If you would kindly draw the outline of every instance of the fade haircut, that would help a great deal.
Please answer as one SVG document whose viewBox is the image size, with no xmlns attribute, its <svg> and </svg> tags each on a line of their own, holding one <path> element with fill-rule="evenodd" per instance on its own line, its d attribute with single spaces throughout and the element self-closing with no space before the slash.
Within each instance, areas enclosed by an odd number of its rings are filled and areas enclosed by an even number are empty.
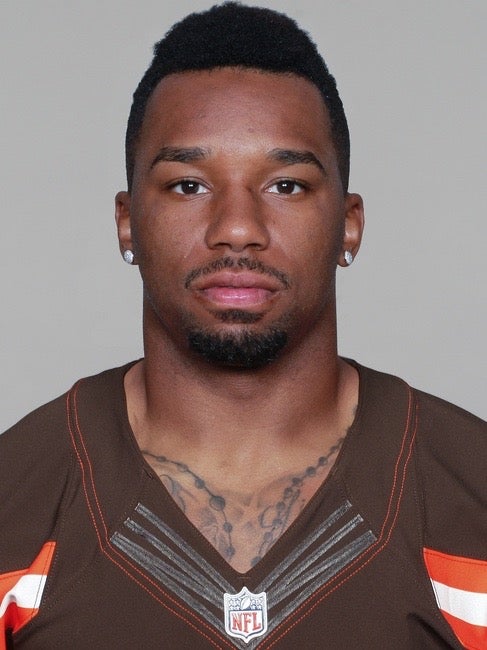
<svg viewBox="0 0 487 650">
<path fill-rule="evenodd" d="M 149 67 L 142 78 L 134 94 L 126 131 L 126 167 L 128 186 L 130 192 L 133 177 L 136 146 L 148 101 L 159 82 L 168 75 L 187 71 L 208 70 L 225 67 L 249 68 L 277 73 L 292 73 L 309 80 L 321 93 L 331 121 L 331 131 L 344 193 L 348 190 L 350 147 L 348 127 L 342 103 L 338 93 L 335 80 L 308 34 L 298 27 L 297 23 L 284 14 L 265 8 L 245 6 L 237 2 L 226 2 L 201 13 L 192 13 L 174 25 L 154 47 L 154 57 Z"/>
</svg>

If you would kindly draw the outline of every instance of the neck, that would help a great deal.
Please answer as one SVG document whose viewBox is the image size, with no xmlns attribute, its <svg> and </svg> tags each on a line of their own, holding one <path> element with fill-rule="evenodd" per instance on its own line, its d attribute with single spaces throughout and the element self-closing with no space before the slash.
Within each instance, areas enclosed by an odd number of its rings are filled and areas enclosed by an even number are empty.
<svg viewBox="0 0 487 650">
<path fill-rule="evenodd" d="M 173 344 L 151 328 L 146 328 L 144 334 L 146 354 L 144 361 L 134 366 L 127 376 L 126 383 L 130 419 L 140 446 L 156 454 L 171 451 L 174 458 L 184 459 L 179 450 L 184 449 L 185 456 L 210 457 L 215 465 L 237 464 L 248 458 L 264 458 L 267 463 L 270 455 L 264 453 L 281 449 L 286 456 L 298 445 L 321 453 L 324 440 L 334 443 L 351 424 L 357 395 L 357 379 L 355 370 L 337 357 L 335 328 L 327 326 L 326 333 L 318 331 L 309 335 L 305 341 L 286 350 L 278 360 L 259 370 L 243 370 L 213 366 L 201 358 L 184 356 Z"/>
</svg>

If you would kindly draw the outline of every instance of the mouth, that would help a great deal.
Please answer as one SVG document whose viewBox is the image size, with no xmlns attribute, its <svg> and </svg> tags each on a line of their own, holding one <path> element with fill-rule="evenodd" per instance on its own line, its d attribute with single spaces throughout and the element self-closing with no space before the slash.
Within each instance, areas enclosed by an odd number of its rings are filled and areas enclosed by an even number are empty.
<svg viewBox="0 0 487 650">
<path fill-rule="evenodd" d="M 201 277 L 193 283 L 191 288 L 195 291 L 199 298 L 210 304 L 213 309 L 243 309 L 262 308 L 272 301 L 283 288 L 281 284 L 277 279 L 253 272 L 245 271 L 233 271 L 226 270 L 206 276 Z"/>
</svg>

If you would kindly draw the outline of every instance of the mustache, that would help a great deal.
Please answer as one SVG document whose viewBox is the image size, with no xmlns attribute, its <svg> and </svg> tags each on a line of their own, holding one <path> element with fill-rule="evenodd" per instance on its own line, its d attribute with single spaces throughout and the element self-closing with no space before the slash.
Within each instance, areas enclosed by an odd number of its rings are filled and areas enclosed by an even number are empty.
<svg viewBox="0 0 487 650">
<path fill-rule="evenodd" d="M 189 272 L 185 279 L 184 285 L 187 290 L 193 281 L 200 277 L 226 269 L 244 269 L 270 276 L 279 280 L 285 289 L 289 289 L 291 285 L 290 279 L 286 274 L 271 266 L 269 266 L 258 260 L 246 257 L 242 257 L 237 259 L 227 256 L 216 260 L 204 266 L 196 268 Z"/>
</svg>

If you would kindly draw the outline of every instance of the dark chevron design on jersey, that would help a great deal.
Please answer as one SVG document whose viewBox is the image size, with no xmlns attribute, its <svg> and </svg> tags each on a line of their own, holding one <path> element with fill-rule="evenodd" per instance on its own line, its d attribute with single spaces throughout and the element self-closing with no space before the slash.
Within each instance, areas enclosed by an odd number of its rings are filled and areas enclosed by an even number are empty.
<svg viewBox="0 0 487 650">
<path fill-rule="evenodd" d="M 139 503 L 135 509 L 133 517 L 125 520 L 123 532 L 115 532 L 110 539 L 113 544 L 163 587 L 173 593 L 224 635 L 223 593 L 237 593 L 240 589 L 230 583 L 189 544 L 145 506 Z M 267 593 L 268 611 L 268 633 L 272 631 L 310 597 L 376 541 L 376 537 L 364 524 L 363 518 L 355 511 L 349 501 L 345 501 L 260 582 L 252 591 Z M 228 639 L 236 647 L 251 650 L 261 642 L 262 637 L 246 643 L 237 639 Z"/>
</svg>

